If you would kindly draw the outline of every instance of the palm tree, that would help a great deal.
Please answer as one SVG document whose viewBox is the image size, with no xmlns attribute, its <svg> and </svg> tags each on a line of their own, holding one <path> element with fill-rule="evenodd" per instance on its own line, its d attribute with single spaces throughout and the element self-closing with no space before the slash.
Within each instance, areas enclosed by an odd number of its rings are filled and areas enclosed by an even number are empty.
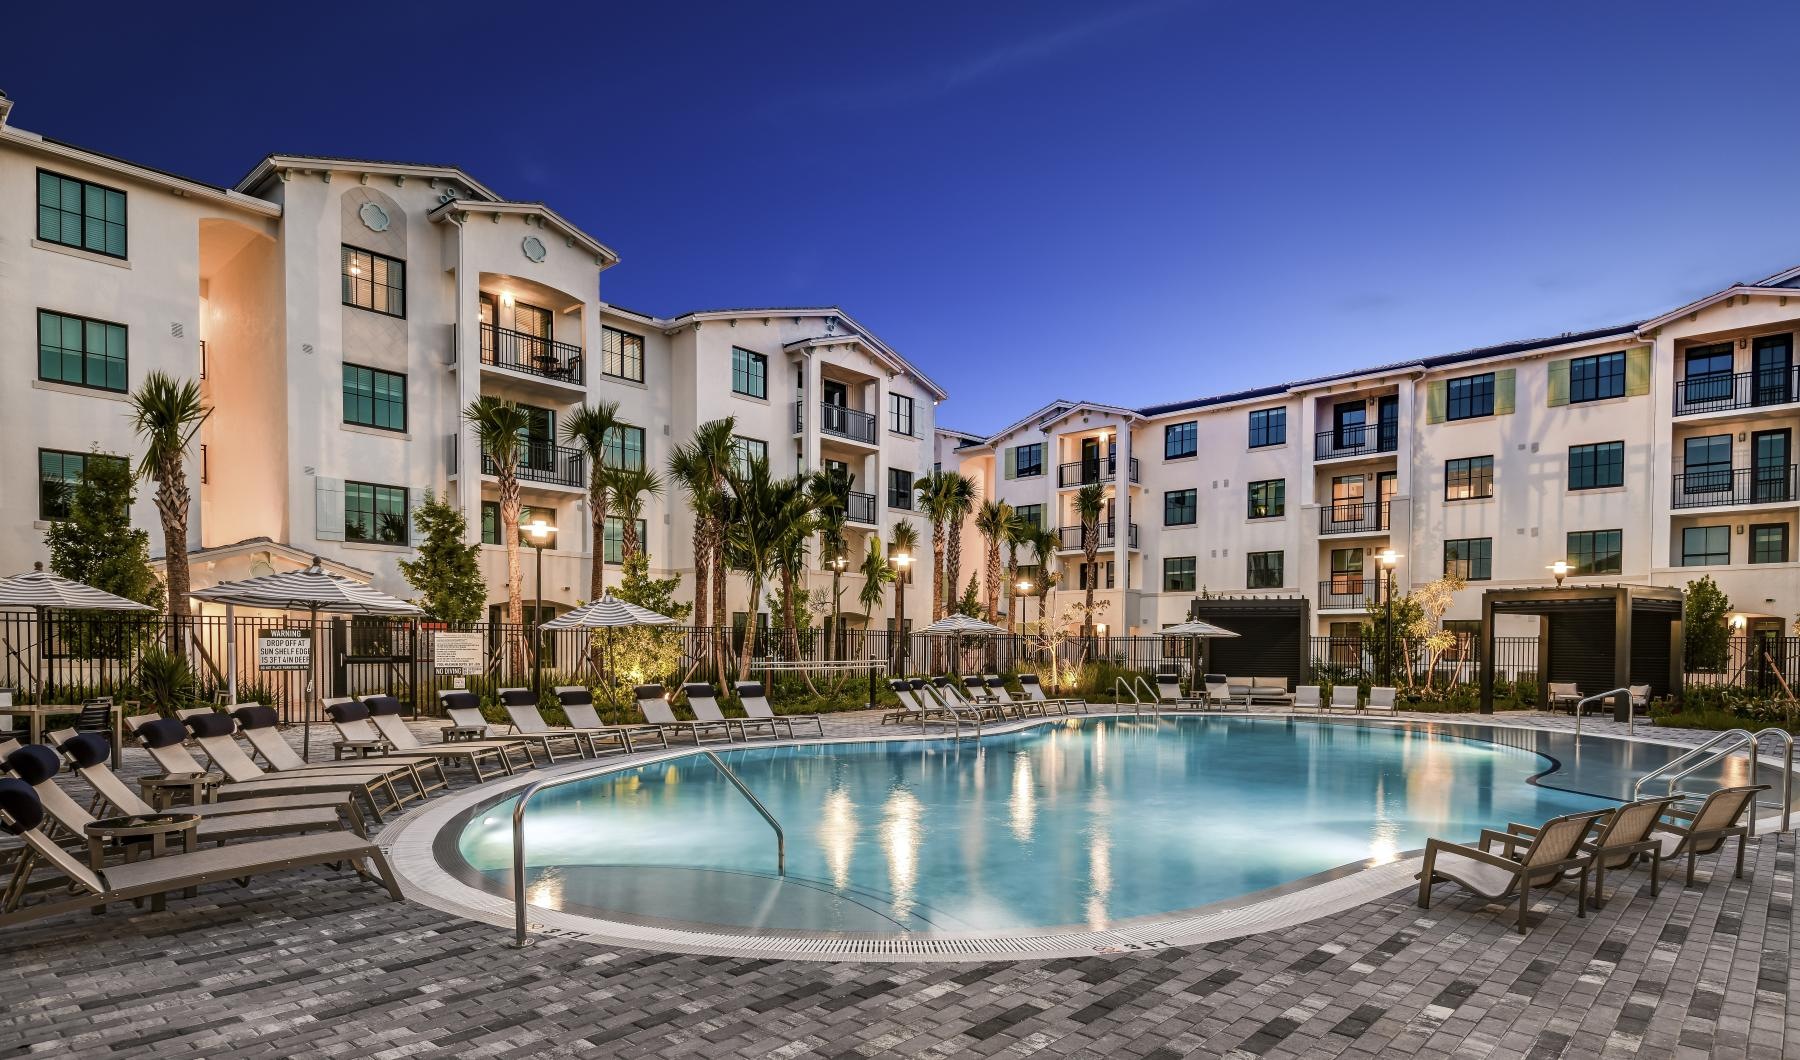
<svg viewBox="0 0 1800 1060">
<path fill-rule="evenodd" d="M 1047 603 L 1048 592 L 1058 584 L 1061 576 L 1050 568 L 1060 545 L 1060 537 L 1055 529 L 1028 523 L 1031 531 L 1025 541 L 1032 548 L 1039 571 L 1038 584 L 1034 586 L 1032 593 L 1039 599 L 1038 614 L 1041 636 L 1048 628 L 1044 609 Z"/>
<path fill-rule="evenodd" d="M 507 618 L 509 647 L 515 674 L 524 671 L 524 643 L 519 630 L 524 625 L 519 533 L 521 498 L 517 472 L 531 418 L 528 412 L 513 402 L 491 396 L 481 396 L 472 401 L 462 413 L 473 429 L 483 454 L 492 463 L 497 484 L 501 539 L 507 554 Z"/>
<path fill-rule="evenodd" d="M 781 574 L 783 551 L 792 547 L 793 539 L 809 537 L 811 503 L 800 477 L 774 479 L 765 460 L 756 459 L 745 469 L 733 469 L 728 480 L 732 498 L 725 534 L 725 558 L 731 569 L 745 574 L 748 592 L 746 629 L 740 655 L 738 673 L 748 674 L 754 657 L 756 620 L 763 601 L 763 591 L 771 576 Z"/>
<path fill-rule="evenodd" d="M 947 495 L 948 535 L 945 565 L 945 581 L 950 599 L 945 599 L 945 612 L 934 615 L 934 619 L 948 612 L 954 598 L 959 594 L 962 538 L 963 524 L 979 499 L 980 490 L 973 480 L 958 472 L 944 473 L 947 481 L 944 486 Z"/>
<path fill-rule="evenodd" d="M 637 527 L 648 498 L 662 496 L 663 480 L 652 470 L 641 468 L 608 469 L 605 488 L 613 510 L 621 522 L 621 559 L 628 559 L 639 554 L 643 546 Z"/>
<path fill-rule="evenodd" d="M 1085 592 L 1083 624 L 1085 636 L 1091 638 L 1093 631 L 1094 595 L 1098 580 L 1099 521 L 1106 504 L 1106 486 L 1095 481 L 1084 486 L 1075 495 L 1075 510 L 1080 520 L 1082 548 L 1086 562 L 1086 572 L 1083 580 Z"/>
<path fill-rule="evenodd" d="M 179 380 L 161 371 L 152 371 L 130 397 L 134 427 L 146 447 L 136 472 L 139 478 L 149 477 L 156 482 L 155 503 L 162 522 L 168 605 L 172 620 L 169 632 L 170 651 L 179 651 L 189 612 L 188 514 L 192 496 L 187 485 L 185 463 L 189 444 L 212 410 L 203 402 L 197 381 Z"/>
<path fill-rule="evenodd" d="M 724 639 L 716 630 L 726 623 L 725 574 L 722 558 L 725 509 L 730 497 L 726 476 L 733 465 L 735 418 L 728 417 L 699 424 L 690 440 L 676 449 L 670 460 L 670 476 L 687 493 L 694 521 L 692 535 L 695 577 L 695 626 L 714 631 L 711 637 L 716 671 L 722 678 L 725 658 Z"/>
<path fill-rule="evenodd" d="M 985 619 L 992 623 L 998 614 L 1001 566 L 1000 546 L 1014 515 L 1014 508 L 1005 501 L 988 500 L 981 503 L 975 519 L 976 528 L 983 538 L 985 563 L 983 576 Z"/>
<path fill-rule="evenodd" d="M 863 609 L 865 640 L 866 644 L 873 612 L 883 604 L 885 596 L 885 587 L 895 579 L 895 571 L 883 554 L 882 543 L 878 535 L 870 534 L 868 548 L 860 568 L 865 583 L 859 591 L 858 600 Z"/>
<path fill-rule="evenodd" d="M 602 401 L 596 404 L 583 404 L 565 418 L 562 434 L 565 440 L 578 446 L 583 451 L 589 470 L 588 500 L 592 537 L 592 553 L 589 598 L 598 600 L 605 592 L 605 559 L 602 544 L 609 507 L 608 469 L 605 462 L 608 439 L 624 424 L 619 418 L 619 403 Z"/>
<path fill-rule="evenodd" d="M 1037 524 L 1021 515 L 1015 509 L 1011 518 L 1008 522 L 1003 535 L 1006 551 L 1005 587 L 1009 597 L 1008 614 L 1008 625 L 1009 635 L 1016 635 L 1019 607 L 1017 603 L 1018 567 L 1019 549 L 1030 542 L 1037 529 Z"/>
<path fill-rule="evenodd" d="M 908 640 L 904 610 L 904 589 L 908 580 L 905 569 L 908 564 L 902 566 L 896 577 L 896 612 L 893 636 L 890 643 L 891 667 L 894 672 L 899 672 L 908 653 L 906 649 Z M 917 548 L 918 536 L 916 528 L 909 520 L 902 519 L 896 521 L 890 532 L 891 555 L 890 560 L 912 556 Z"/>
<path fill-rule="evenodd" d="M 815 504 L 814 518 L 819 540 L 821 558 L 832 568 L 832 616 L 828 657 L 835 659 L 841 638 L 841 592 L 839 587 L 842 571 L 847 562 L 847 495 L 854 481 L 854 476 L 827 470 L 814 473 L 809 485 Z"/>
</svg>

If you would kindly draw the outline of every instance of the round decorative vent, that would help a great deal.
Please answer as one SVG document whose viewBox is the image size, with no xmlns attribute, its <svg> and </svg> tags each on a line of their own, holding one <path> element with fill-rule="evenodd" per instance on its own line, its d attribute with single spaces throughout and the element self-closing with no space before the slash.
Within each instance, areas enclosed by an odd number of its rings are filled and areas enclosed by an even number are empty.
<svg viewBox="0 0 1800 1060">
<path fill-rule="evenodd" d="M 546 245 L 538 238 L 534 236 L 528 236 L 523 239 L 521 246 L 524 256 L 529 260 L 535 263 L 540 263 L 545 260 L 547 253 Z"/>
<path fill-rule="evenodd" d="M 373 202 L 366 202 L 359 208 L 358 213 L 359 218 L 366 227 L 375 232 L 384 232 L 390 227 L 391 219 L 383 207 Z"/>
</svg>

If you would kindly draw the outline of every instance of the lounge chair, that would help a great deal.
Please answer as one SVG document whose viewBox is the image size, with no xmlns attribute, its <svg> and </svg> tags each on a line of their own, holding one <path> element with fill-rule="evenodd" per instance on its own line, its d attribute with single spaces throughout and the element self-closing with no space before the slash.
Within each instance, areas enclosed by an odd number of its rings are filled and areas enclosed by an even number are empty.
<svg viewBox="0 0 1800 1060">
<path fill-rule="evenodd" d="M 1593 838 L 1584 844 L 1583 849 L 1593 856 L 1594 885 L 1591 903 L 1594 908 L 1604 908 L 1606 872 L 1626 870 L 1641 859 L 1651 864 L 1651 896 L 1660 894 L 1661 844 L 1652 834 L 1666 810 L 1679 797 L 1663 796 L 1629 803 L 1612 810 L 1599 824 Z M 1530 837 L 1536 835 L 1539 827 L 1514 823 L 1507 826 L 1507 833 Z"/>
<path fill-rule="evenodd" d="M 1279 676 L 1252 677 L 1247 693 L 1250 703 L 1288 705 L 1293 702 L 1294 696 L 1288 689 L 1288 678 Z"/>
<path fill-rule="evenodd" d="M 1609 811 L 1590 811 L 1555 817 L 1537 828 L 1531 837 L 1483 829 L 1479 847 L 1433 838 L 1426 841 L 1417 901 L 1419 908 L 1430 908 L 1431 886 L 1442 881 L 1453 882 L 1490 901 L 1517 899 L 1517 931 L 1527 933 L 1531 887 L 1548 887 L 1568 875 L 1579 879 L 1578 918 L 1586 915 L 1588 876 L 1594 857 L 1581 846 L 1595 822 Z M 1504 848 L 1499 854 L 1488 849 L 1494 843 Z"/>
<path fill-rule="evenodd" d="M 1051 708 L 1045 704 L 1027 700 L 1015 700 L 1006 687 L 1003 679 L 997 675 L 984 675 L 983 680 L 985 688 L 991 700 L 1003 711 L 1011 711 L 1016 717 L 1035 716 L 1047 716 Z M 1065 713 L 1059 709 L 1057 713 Z"/>
<path fill-rule="evenodd" d="M 584 686 L 557 686 L 553 690 L 569 721 L 571 727 L 582 730 L 619 735 L 630 753 L 647 748 L 638 745 L 653 745 L 657 749 L 667 749 L 667 738 L 661 729 L 647 724 L 608 724 L 601 719 L 594 705 L 592 690 Z"/>
<path fill-rule="evenodd" d="M 1294 712 L 1307 711 L 1318 713 L 1323 713 L 1322 692 L 1321 686 L 1315 685 L 1301 685 L 1296 688 L 1291 706 Z"/>
<path fill-rule="evenodd" d="M 1369 695 L 1364 705 L 1365 712 L 1375 712 L 1392 714 L 1396 710 L 1397 688 L 1376 686 L 1378 687 L 1371 687 Z"/>
<path fill-rule="evenodd" d="M 530 690 L 519 688 L 498 689 L 499 702 L 509 718 L 516 733 L 542 739 L 541 746 L 551 763 L 557 760 L 556 747 L 572 748 L 572 753 L 565 750 L 564 757 L 589 757 L 594 751 L 591 740 L 588 735 L 571 728 L 555 727 L 549 725 L 538 710 L 538 696 Z"/>
<path fill-rule="evenodd" d="M 763 685 L 759 682 L 737 682 L 735 686 L 740 702 L 749 718 L 757 720 L 768 720 L 785 729 L 788 738 L 794 738 L 796 725 L 812 725 L 817 736 L 824 737 L 821 715 L 815 714 L 777 714 L 767 699 Z"/>
<path fill-rule="evenodd" d="M 1685 857 L 1687 861 L 1685 883 L 1692 886 L 1697 858 L 1720 853 L 1729 837 L 1735 836 L 1739 838 L 1735 876 L 1741 878 L 1743 874 L 1745 846 L 1749 838 L 1749 827 L 1744 818 L 1753 812 L 1757 793 L 1768 789 L 1769 785 L 1747 785 L 1713 791 L 1693 814 L 1675 810 L 1665 812 L 1664 817 L 1686 820 L 1686 824 L 1663 821 L 1651 837 L 1660 844 L 1659 858 L 1665 862 Z"/>
<path fill-rule="evenodd" d="M 47 814 L 37 793 L 21 779 L 0 779 L 0 829 L 21 839 L 34 859 L 42 859 L 65 876 L 76 897 L 19 908 L 24 889 L 15 889 L 0 916 L 0 927 L 65 912 L 178 891 L 225 879 L 241 879 L 283 869 L 348 862 L 360 876 L 371 877 L 362 864 L 365 860 L 396 902 L 403 898 L 397 880 L 377 845 L 351 832 L 330 832 L 244 842 L 102 868 L 89 867 L 50 840 L 38 829 Z"/>
<path fill-rule="evenodd" d="M 989 703 L 994 702 L 994 698 L 988 690 L 985 679 L 978 675 L 965 675 L 960 678 L 961 683 L 960 690 L 965 700 L 971 703 Z"/>
<path fill-rule="evenodd" d="M 697 745 L 709 740 L 731 742 L 730 726 L 723 721 L 689 721 L 676 718 L 660 684 L 647 684 L 634 687 L 634 695 L 640 711 L 648 723 L 662 729 L 667 736 L 671 733 L 685 735 Z"/>
<path fill-rule="evenodd" d="M 1183 693 L 1178 675 L 1167 673 L 1157 674 L 1154 682 L 1157 693 L 1157 704 L 1178 710 L 1203 708 L 1207 705 L 1206 695 L 1194 696 Z"/>
<path fill-rule="evenodd" d="M 689 707 L 698 721 L 726 724 L 728 734 L 735 730 L 740 739 L 747 741 L 753 738 L 777 739 L 778 735 L 777 726 L 773 718 L 729 718 L 724 715 L 716 699 L 717 693 L 711 684 L 706 682 L 691 682 L 683 685 L 683 692 L 687 699 Z"/>
<path fill-rule="evenodd" d="M 927 689 L 944 707 L 972 714 L 977 717 L 995 720 L 1006 720 L 1007 716 L 998 706 L 984 699 L 971 698 L 966 689 L 966 682 L 960 683 L 947 675 L 939 675 L 931 679 Z"/>
<path fill-rule="evenodd" d="M 355 712 L 346 708 L 343 712 L 352 731 L 358 734 L 371 733 L 386 743 L 388 753 L 396 753 L 410 757 L 425 756 L 444 762 L 456 762 L 466 766 L 479 784 L 496 775 L 514 775 L 515 771 L 505 743 L 468 741 L 455 744 L 426 745 L 419 741 L 401 717 L 402 705 L 396 697 L 379 695 L 364 697 L 357 705 L 366 715 L 361 725 L 356 723 Z M 529 751 L 517 744 L 512 749 L 523 751 L 528 765 L 530 761 Z M 240 724 L 248 728 L 239 710 Z"/>
<path fill-rule="evenodd" d="M 1573 713 L 1582 697 L 1575 682 L 1549 682 L 1548 687 L 1548 706 L 1551 712 L 1567 708 Z"/>
<path fill-rule="evenodd" d="M 252 740 L 252 748 L 263 754 L 270 771 L 263 771 L 232 737 L 239 735 L 251 739 L 235 716 L 214 712 L 186 719 L 198 745 L 233 780 L 272 775 L 297 775 L 386 776 L 395 781 L 407 781 L 422 797 L 448 787 L 448 778 L 440 762 L 427 755 L 389 755 L 326 763 L 307 763 L 275 730 L 273 709 L 251 710 L 249 716 L 260 730 L 261 747 Z M 377 736 L 364 722 L 364 730 L 371 739 Z"/>
<path fill-rule="evenodd" d="M 543 734 L 533 735 L 513 732 L 505 735 L 494 734 L 490 724 L 482 713 L 479 697 L 472 693 L 458 690 L 439 693 L 439 702 L 450 723 L 441 729 L 442 738 L 445 743 L 473 741 L 497 744 L 516 750 L 522 747 L 530 765 L 536 762 L 531 756 L 533 748 L 544 751 L 546 763 L 555 760 L 549 756 L 549 745 L 555 737 Z"/>
<path fill-rule="evenodd" d="M 1634 712 L 1648 712 L 1650 703 L 1651 688 L 1649 684 L 1628 686 L 1631 707 Z"/>
<path fill-rule="evenodd" d="M 1357 686 L 1352 684 L 1333 685 L 1328 709 L 1354 712 L 1359 709 L 1359 692 Z"/>
<path fill-rule="evenodd" d="M 160 813 L 109 768 L 110 742 L 102 733 L 70 733 L 58 743 L 58 748 L 73 770 L 95 790 L 96 798 L 88 811 L 96 813 L 101 806 L 108 806 L 116 815 L 142 815 Z M 327 792 L 308 795 L 294 794 L 180 807 L 179 812 L 195 814 L 203 818 L 258 814 L 264 811 L 323 808 L 346 817 L 351 828 L 359 834 L 367 834 L 364 822 L 355 800 L 346 793 Z"/>
<path fill-rule="evenodd" d="M 1222 710 L 1228 710 L 1238 702 L 1239 694 L 1233 691 L 1227 678 L 1216 675 L 1205 675 L 1203 679 L 1204 689 L 1204 706 L 1209 709 L 1216 707 Z M 1248 710 L 1248 701 L 1246 697 L 1242 702 Z"/>
<path fill-rule="evenodd" d="M 1018 676 L 1023 696 L 1033 701 L 1047 704 L 1061 704 L 1065 714 L 1078 710 L 1084 714 L 1090 712 L 1089 704 L 1085 700 L 1062 697 L 1052 698 L 1045 695 L 1038 675 L 1031 673 L 1025 673 Z"/>
<path fill-rule="evenodd" d="M 918 678 L 896 678 L 888 680 L 889 687 L 901 704 L 901 709 L 885 712 L 881 719 L 881 723 L 914 721 L 924 723 L 935 721 L 940 722 L 956 723 L 958 716 L 955 710 L 932 701 L 924 702 L 925 680 Z"/>
<path fill-rule="evenodd" d="M 499 757 L 503 773 L 511 774 L 510 766 L 498 752 L 472 743 L 455 747 L 421 747 L 399 720 L 400 703 L 392 697 L 380 696 L 361 701 L 343 698 L 325 699 L 327 714 L 342 738 L 335 746 L 335 754 L 350 750 L 359 757 L 342 765 L 375 765 L 404 761 L 419 765 L 429 764 L 448 785 L 443 763 L 457 760 L 469 765 L 479 781 L 487 779 L 480 766 L 481 757 Z M 239 708 L 234 714 L 244 735 L 276 771 L 290 771 L 308 766 L 275 731 L 275 711 L 266 707 Z M 384 710 L 390 710 L 399 729 L 407 733 L 406 746 L 397 745 L 373 723 L 373 702 L 382 702 Z"/>
<path fill-rule="evenodd" d="M 236 723 L 226 715 L 211 713 L 188 718 L 186 724 L 196 743 L 229 782 L 240 783 L 266 782 L 279 779 L 294 785 L 293 790 L 315 791 L 360 788 L 374 805 L 377 794 L 386 794 L 395 810 L 427 795 L 426 783 L 409 762 L 399 767 L 379 765 L 370 768 L 347 763 L 342 770 L 334 764 L 330 771 L 309 768 L 284 772 L 266 773 L 254 763 L 235 740 Z M 410 790 L 402 792 L 401 781 L 410 784 Z"/>
<path fill-rule="evenodd" d="M 206 783 L 207 800 L 260 799 L 304 795 L 334 794 L 339 798 L 360 794 L 377 822 L 381 822 L 383 803 L 376 795 L 385 793 L 388 809 L 399 809 L 404 803 L 384 777 L 324 778 L 303 773 L 218 784 Z M 134 735 L 164 771 L 162 779 L 201 779 L 209 773 L 185 746 L 189 730 L 179 721 L 167 718 L 149 718 L 134 725 Z"/>
</svg>

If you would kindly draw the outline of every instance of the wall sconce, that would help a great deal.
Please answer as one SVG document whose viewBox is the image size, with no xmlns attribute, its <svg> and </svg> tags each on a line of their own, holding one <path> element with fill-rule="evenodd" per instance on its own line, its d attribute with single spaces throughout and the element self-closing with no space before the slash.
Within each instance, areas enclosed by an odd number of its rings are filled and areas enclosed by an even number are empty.
<svg viewBox="0 0 1800 1060">
<path fill-rule="evenodd" d="M 1737 349 L 1744 349 L 1748 347 L 1748 337 L 1740 337 L 1737 341 Z"/>
<path fill-rule="evenodd" d="M 1732 616 L 1730 620 L 1730 624 L 1733 629 L 1739 631 L 1744 630 L 1747 625 L 1747 620 L 1745 616 L 1740 614 Z"/>
<path fill-rule="evenodd" d="M 514 303 L 513 295 L 509 292 L 502 292 L 500 299 L 502 306 L 511 307 Z"/>
<path fill-rule="evenodd" d="M 1745 524 L 1736 524 L 1736 534 L 1740 536 L 1744 535 L 1746 531 Z"/>
</svg>

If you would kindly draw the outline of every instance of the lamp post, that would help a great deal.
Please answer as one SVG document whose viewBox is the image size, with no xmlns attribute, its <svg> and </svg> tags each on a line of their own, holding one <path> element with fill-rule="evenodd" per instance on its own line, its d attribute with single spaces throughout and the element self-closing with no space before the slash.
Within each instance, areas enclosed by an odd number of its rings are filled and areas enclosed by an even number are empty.
<svg viewBox="0 0 1800 1060">
<path fill-rule="evenodd" d="M 838 643 L 841 636 L 840 577 L 847 565 L 847 559 L 839 549 L 828 562 L 832 572 L 832 598 L 833 604 L 831 633 L 830 658 L 834 660 L 839 656 Z"/>
<path fill-rule="evenodd" d="M 523 527 L 536 554 L 536 590 L 533 614 L 533 690 L 541 697 L 542 667 L 542 558 L 544 549 L 557 528 L 548 524 L 540 517 Z"/>
<path fill-rule="evenodd" d="M 905 588 L 907 571 L 913 561 L 911 554 L 907 552 L 896 552 L 889 561 L 896 570 L 896 606 L 895 635 L 897 642 L 890 653 L 894 661 L 893 666 L 896 673 L 903 669 L 909 646 L 905 626 Z"/>
<path fill-rule="evenodd" d="M 1021 600 L 1020 606 L 1022 623 L 1026 628 L 1026 635 L 1029 639 L 1029 632 L 1028 603 L 1033 585 L 1028 579 L 1021 579 L 1016 582 L 1014 587 L 1017 595 Z M 1016 655 L 1016 643 L 1015 645 L 1015 657 Z"/>
<path fill-rule="evenodd" d="M 1394 648 L 1393 605 L 1394 571 L 1401 556 L 1390 547 L 1378 552 L 1377 557 L 1384 571 L 1384 587 L 1386 599 L 1386 626 L 1385 643 L 1386 679 L 1389 687 L 1393 687 Z"/>
<path fill-rule="evenodd" d="M 1557 587 L 1561 588 L 1565 578 L 1570 572 L 1570 565 L 1565 561 L 1559 560 L 1547 567 L 1553 574 Z"/>
</svg>

